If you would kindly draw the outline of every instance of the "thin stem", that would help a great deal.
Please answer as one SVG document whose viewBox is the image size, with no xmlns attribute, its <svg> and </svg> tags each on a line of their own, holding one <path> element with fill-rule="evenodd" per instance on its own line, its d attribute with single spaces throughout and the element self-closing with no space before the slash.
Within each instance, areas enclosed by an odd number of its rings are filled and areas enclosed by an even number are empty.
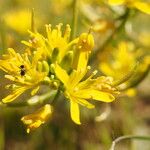
<svg viewBox="0 0 150 150">
<path fill-rule="evenodd" d="M 3 20 L 1 18 L 0 21 L 0 35 L 2 47 L 2 51 L 1 49 L 0 54 L 3 54 L 7 47 L 7 43 L 6 40 L 7 42 L 6 35 L 6 26 Z"/>
<path fill-rule="evenodd" d="M 77 6 L 78 4 L 78 0 L 73 0 L 73 13 L 72 26 L 71 39 L 72 40 L 76 35 L 77 22 L 78 18 L 78 10 Z"/>
<path fill-rule="evenodd" d="M 124 15 L 120 16 L 119 19 L 121 20 L 120 24 L 116 27 L 105 41 L 99 48 L 98 47 L 96 51 L 95 49 L 95 54 L 94 52 L 89 61 L 90 65 L 91 64 L 95 61 L 93 60 L 97 60 L 95 58 L 97 57 L 99 53 L 103 51 L 106 46 L 112 41 L 114 35 L 118 33 L 119 31 L 120 33 L 120 31 L 124 26 L 128 18 L 129 14 L 129 9 L 127 9 Z"/>
<path fill-rule="evenodd" d="M 31 31 L 34 32 L 35 32 L 35 18 L 34 20 L 35 14 L 34 16 L 35 12 L 34 14 L 34 7 L 31 12 Z"/>
<path fill-rule="evenodd" d="M 138 73 L 138 78 L 135 79 L 137 80 L 134 80 L 129 83 L 123 88 L 118 89 L 121 91 L 124 91 L 130 88 L 132 88 L 136 86 L 140 83 L 146 78 L 144 77 L 148 77 L 147 76 L 150 71 L 150 66 L 149 64 L 147 68 L 143 73 L 142 71 L 141 76 L 139 72 L 138 71 L 135 75 L 136 77 Z M 131 77 L 134 79 L 134 75 Z M 119 87 L 118 86 L 118 88 L 119 88 Z"/>
<path fill-rule="evenodd" d="M 113 141 L 110 149 L 108 150 L 115 150 L 115 145 L 119 142 L 123 140 L 131 139 L 142 140 L 150 140 L 150 136 L 142 136 L 130 135 L 126 135 L 128 136 L 123 136 L 119 137 Z"/>
<path fill-rule="evenodd" d="M 4 142 L 5 144 L 5 139 L 4 126 L 4 122 L 1 117 L 0 115 L 1 122 L 0 125 L 0 149 L 3 150 L 4 150 L 4 146 L 5 148 L 4 144 L 5 146 Z M 1 115 L 2 115 L 2 114 L 1 113 Z"/>
<path fill-rule="evenodd" d="M 32 97 L 26 101 L 18 103 L 9 103 L 3 104 L 5 103 L 0 103 L 0 106 L 7 107 L 19 107 L 32 106 L 45 103 L 49 102 L 51 98 L 51 100 L 50 104 L 52 102 L 55 97 L 56 93 L 57 95 L 57 90 L 53 90 L 53 91 L 47 93 L 40 96 L 37 95 Z"/>
<path fill-rule="evenodd" d="M 114 81 L 113 86 L 118 86 L 122 84 L 123 83 L 124 83 L 134 76 L 136 74 L 138 65 L 139 65 L 139 62 L 136 62 L 135 66 L 128 72 L 126 72 L 128 73 L 121 78 L 121 79 Z"/>
<path fill-rule="evenodd" d="M 54 105 L 58 99 L 60 94 L 60 87 L 57 91 L 57 93 L 56 93 L 54 98 L 52 102 L 50 103 Z"/>
</svg>

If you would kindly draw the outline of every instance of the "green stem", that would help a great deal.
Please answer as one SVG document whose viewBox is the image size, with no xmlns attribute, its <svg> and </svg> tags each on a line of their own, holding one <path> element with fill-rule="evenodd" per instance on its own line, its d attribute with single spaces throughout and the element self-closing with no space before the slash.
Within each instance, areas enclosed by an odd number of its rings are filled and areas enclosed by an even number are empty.
<svg viewBox="0 0 150 150">
<path fill-rule="evenodd" d="M 0 50 L 0 54 L 3 54 L 5 51 L 7 47 L 7 43 L 6 40 L 7 42 L 6 35 L 6 26 L 3 20 L 0 20 L 0 35 L 2 47 L 2 50 Z"/>
<path fill-rule="evenodd" d="M 71 39 L 72 41 L 73 39 L 76 35 L 77 22 L 78 18 L 78 10 L 77 6 L 78 4 L 78 0 L 73 0 L 73 13 L 72 26 Z"/>
<path fill-rule="evenodd" d="M 142 73 L 141 74 L 138 72 L 137 71 L 135 75 L 136 77 L 138 73 L 138 78 L 136 78 L 136 80 L 131 81 L 123 88 L 118 87 L 119 89 L 119 91 L 124 91 L 130 88 L 134 88 L 135 87 L 145 79 L 146 76 L 147 78 L 147 76 L 150 71 L 150 65 L 149 65 L 146 70 Z M 134 74 L 131 78 L 135 79 L 134 76 Z"/>
<path fill-rule="evenodd" d="M 53 105 L 56 103 L 59 97 L 60 93 L 60 87 L 57 91 L 57 93 L 56 93 L 54 98 L 52 102 L 50 103 Z"/>
<path fill-rule="evenodd" d="M 99 53 L 103 51 L 108 44 L 112 41 L 114 35 L 118 33 L 119 31 L 120 33 L 120 31 L 124 26 L 129 16 L 129 9 L 127 9 L 125 13 L 123 13 L 125 14 L 121 16 L 120 15 L 119 20 L 121 20 L 120 24 L 116 27 L 105 41 L 99 48 L 98 47 L 96 51 L 95 49 L 95 51 L 91 57 L 89 61 L 90 65 L 91 64 L 95 61 L 93 60 L 97 60 L 98 59 L 94 59 L 98 56 Z"/>
<path fill-rule="evenodd" d="M 5 103 L 0 103 L 0 106 L 5 107 L 19 107 L 32 106 L 45 103 L 48 103 L 50 100 L 51 98 L 51 102 L 49 103 L 53 102 L 53 100 L 55 97 L 57 93 L 57 90 L 53 90 L 53 91 L 47 93 L 40 96 L 37 95 L 32 97 L 28 100 L 23 102 L 17 103 L 9 103 L 3 104 Z"/>
<path fill-rule="evenodd" d="M 128 73 L 121 78 L 121 79 L 114 81 L 113 86 L 117 86 L 121 85 L 121 84 L 126 82 L 127 81 L 131 78 L 133 77 L 131 76 L 134 76 L 137 70 L 137 68 L 139 64 L 139 62 L 137 62 L 133 68 L 128 72 L 126 72 Z"/>
<path fill-rule="evenodd" d="M 31 12 L 31 31 L 34 32 L 35 32 L 35 18 L 34 20 L 35 14 L 34 16 L 35 12 L 34 14 L 34 7 Z"/>
<path fill-rule="evenodd" d="M 131 139 L 142 140 L 150 140 L 150 136 L 140 136 L 130 135 L 126 135 L 128 136 L 123 136 L 119 137 L 113 141 L 110 149 L 108 150 L 115 150 L 115 145 L 119 142 L 123 140 Z"/>
<path fill-rule="evenodd" d="M 4 130 L 5 132 L 4 127 L 4 122 L 2 118 L 1 117 L 0 115 L 1 122 L 0 123 L 0 150 L 4 150 L 5 144 L 5 135 Z"/>
</svg>

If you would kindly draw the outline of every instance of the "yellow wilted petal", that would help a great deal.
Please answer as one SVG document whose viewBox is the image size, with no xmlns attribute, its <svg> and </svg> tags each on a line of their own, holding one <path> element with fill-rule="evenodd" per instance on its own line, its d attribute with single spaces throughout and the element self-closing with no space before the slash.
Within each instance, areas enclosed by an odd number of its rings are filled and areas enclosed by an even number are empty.
<svg viewBox="0 0 150 150">
<path fill-rule="evenodd" d="M 56 64 L 54 69 L 57 77 L 65 84 L 63 85 L 67 85 L 67 84 L 69 77 L 66 71 L 63 69 L 57 64 Z"/>
<path fill-rule="evenodd" d="M 126 2 L 124 1 L 126 0 L 108 0 L 108 3 L 111 5 L 120 5 Z"/>
<path fill-rule="evenodd" d="M 11 102 L 19 96 L 26 90 L 27 90 L 27 87 L 21 87 L 19 88 L 14 91 L 13 92 L 13 93 L 2 99 L 3 103 L 6 103 Z"/>
<path fill-rule="evenodd" d="M 101 91 L 96 90 L 92 89 L 84 89 L 86 90 L 81 90 L 77 92 L 76 91 L 76 96 L 81 98 L 81 97 L 85 99 L 92 99 L 105 102 L 111 102 L 115 99 L 113 95 L 112 94 Z"/>
<path fill-rule="evenodd" d="M 36 129 L 37 128 L 41 125 L 43 124 L 48 120 L 52 113 L 52 107 L 48 104 L 46 104 L 46 105 L 42 107 L 32 114 L 27 115 L 21 118 L 21 120 L 26 126 L 27 124 L 27 133 L 28 133 L 32 130 Z"/>
<path fill-rule="evenodd" d="M 30 131 L 41 126 L 41 124 L 44 124 L 39 120 L 35 122 L 28 127 L 26 131 L 28 132 L 26 133 L 30 133 Z"/>
<path fill-rule="evenodd" d="M 133 3 L 134 7 L 135 7 L 139 10 L 145 13 L 150 15 L 150 3 L 142 2 L 137 1 Z"/>
<path fill-rule="evenodd" d="M 70 108 L 71 118 L 75 123 L 80 125 L 81 124 L 80 121 L 80 116 L 79 107 L 78 103 L 74 102 L 76 101 L 72 99 L 70 101 Z"/>
</svg>

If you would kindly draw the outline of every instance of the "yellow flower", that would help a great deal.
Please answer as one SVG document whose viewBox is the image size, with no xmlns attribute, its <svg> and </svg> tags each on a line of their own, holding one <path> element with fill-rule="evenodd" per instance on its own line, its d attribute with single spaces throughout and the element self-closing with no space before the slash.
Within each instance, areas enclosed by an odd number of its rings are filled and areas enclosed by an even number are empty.
<svg viewBox="0 0 150 150">
<path fill-rule="evenodd" d="M 137 57 L 135 52 L 131 51 L 132 47 L 132 44 L 124 42 L 120 42 L 117 49 L 112 48 L 109 50 L 108 48 L 108 51 L 104 52 L 104 54 L 100 56 L 100 62 L 99 67 L 102 72 L 106 75 L 110 76 L 117 80 L 122 78 L 123 77 L 129 72 L 130 72 L 132 68 L 136 65 L 137 61 Z"/>
<path fill-rule="evenodd" d="M 65 89 L 65 95 L 70 101 L 70 109 L 71 117 L 74 122 L 78 124 L 80 124 L 79 112 L 79 108 L 78 104 L 80 104 L 90 109 L 90 108 L 94 108 L 94 105 L 93 105 L 86 100 L 92 100 L 92 99 L 105 102 L 110 102 L 114 100 L 115 99 L 113 95 L 113 94 L 117 93 L 116 89 L 111 87 L 112 82 L 112 78 L 102 76 L 95 79 L 91 79 L 95 73 L 95 71 L 89 78 L 85 79 L 87 80 L 81 81 L 84 77 L 86 73 L 87 70 L 73 70 L 73 72 L 69 75 L 67 74 L 65 70 L 64 70 L 58 65 L 56 65 L 55 68 L 55 72 L 57 77 L 63 82 Z"/>
<path fill-rule="evenodd" d="M 31 27 L 31 15 L 29 10 L 19 10 L 15 11 L 11 11 L 3 15 L 3 18 L 6 23 L 6 25 L 7 25 L 14 30 L 22 34 L 23 34 L 27 33 L 27 29 L 28 31 Z M 38 20 L 40 19 L 36 20 L 36 24 L 37 26 L 39 25 L 39 21 Z"/>
<path fill-rule="evenodd" d="M 40 125 L 45 123 L 50 117 L 52 113 L 52 107 L 48 104 L 46 104 L 46 105 L 39 109 L 35 112 L 32 114 L 27 115 L 21 118 L 21 120 L 26 126 L 27 124 L 27 133 L 30 133 L 30 131 L 35 129 L 39 127 Z"/>
<path fill-rule="evenodd" d="M 37 32 L 36 33 L 30 32 L 30 34 L 32 38 L 29 42 L 23 41 L 24 44 L 28 46 L 33 48 L 40 49 L 42 52 L 44 57 L 51 59 L 52 59 L 53 55 L 53 54 L 58 56 L 54 56 L 57 57 L 57 62 L 59 62 L 60 63 L 64 57 L 66 53 L 73 44 L 77 43 L 78 39 L 72 40 L 74 41 L 69 41 L 70 39 L 70 34 L 71 30 L 69 25 L 66 25 L 66 28 L 63 35 L 61 29 L 62 25 L 61 23 L 57 25 L 56 24 L 56 29 L 51 30 L 51 25 L 46 25 L 47 38 L 46 38 L 42 35 Z"/>
<path fill-rule="evenodd" d="M 127 5 L 127 7 L 133 7 L 145 13 L 150 15 L 150 2 L 145 2 L 145 0 L 108 0 L 108 3 L 112 5 Z"/>
<path fill-rule="evenodd" d="M 125 94 L 126 94 L 130 97 L 133 97 L 137 95 L 137 90 L 135 88 L 131 88 L 127 90 L 126 89 Z"/>
<path fill-rule="evenodd" d="M 138 36 L 138 41 L 145 46 L 150 47 L 150 32 L 145 32 L 147 31 L 143 32 Z"/>
<path fill-rule="evenodd" d="M 38 51 L 30 58 L 27 54 L 27 53 L 20 55 L 22 54 L 17 53 L 12 49 L 8 49 L 8 54 L 3 55 L 2 59 L 0 61 L 0 69 L 7 73 L 5 76 L 5 77 L 13 82 L 13 84 L 9 85 L 6 87 L 12 90 L 12 93 L 3 99 L 1 100 L 5 103 L 13 101 L 15 99 L 25 91 L 32 88 L 34 89 L 31 92 L 32 96 L 33 95 L 38 91 L 39 87 L 39 83 L 43 81 L 47 74 L 47 72 L 46 71 L 42 72 L 37 70 L 37 64 L 40 57 L 40 52 Z"/>
<path fill-rule="evenodd" d="M 89 67 L 87 67 L 89 52 L 93 46 L 93 40 L 92 35 L 84 34 L 83 34 L 78 38 L 80 39 L 78 44 L 82 46 L 79 50 L 79 57 L 77 67 L 78 68 L 74 69 L 70 75 L 56 63 L 55 66 L 55 71 L 56 75 L 58 78 L 64 85 L 65 90 L 64 93 L 66 97 L 70 100 L 70 109 L 71 117 L 74 122 L 78 124 L 80 124 L 79 109 L 79 104 L 80 104 L 90 109 L 90 108 L 94 108 L 94 105 L 88 102 L 87 100 L 91 100 L 94 99 L 99 101 L 110 102 L 114 100 L 115 99 L 113 95 L 113 94 L 118 93 L 115 88 L 111 87 L 112 82 L 112 78 L 106 77 L 99 77 L 95 79 L 91 78 L 96 74 L 95 70 L 92 75 L 88 78 L 84 80 L 83 79 L 86 74 Z M 88 42 L 84 42 L 85 36 Z M 81 42 L 82 40 L 83 38 L 83 43 Z"/>
<path fill-rule="evenodd" d="M 50 8 L 52 11 L 54 15 L 55 16 L 59 16 L 65 13 L 65 12 L 71 4 L 73 2 L 70 0 L 55 0 L 55 3 L 51 3 L 51 1 L 49 0 L 50 2 L 49 1 Z"/>
<path fill-rule="evenodd" d="M 99 19 L 95 21 L 92 26 L 95 33 L 96 32 L 101 33 L 105 33 L 109 30 L 110 30 L 114 29 L 115 25 L 114 22 L 113 22 L 110 20 L 103 19 Z"/>
</svg>

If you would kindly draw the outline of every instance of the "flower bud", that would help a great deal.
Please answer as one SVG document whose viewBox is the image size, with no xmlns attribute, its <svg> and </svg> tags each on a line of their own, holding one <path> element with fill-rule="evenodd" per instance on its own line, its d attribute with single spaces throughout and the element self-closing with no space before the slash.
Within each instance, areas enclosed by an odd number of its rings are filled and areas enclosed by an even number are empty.
<svg viewBox="0 0 150 150">
<path fill-rule="evenodd" d="M 89 33 L 82 33 L 79 38 L 78 45 L 77 43 L 77 48 L 82 51 L 91 51 L 93 49 L 94 45 L 94 40 L 93 36 Z"/>
</svg>

